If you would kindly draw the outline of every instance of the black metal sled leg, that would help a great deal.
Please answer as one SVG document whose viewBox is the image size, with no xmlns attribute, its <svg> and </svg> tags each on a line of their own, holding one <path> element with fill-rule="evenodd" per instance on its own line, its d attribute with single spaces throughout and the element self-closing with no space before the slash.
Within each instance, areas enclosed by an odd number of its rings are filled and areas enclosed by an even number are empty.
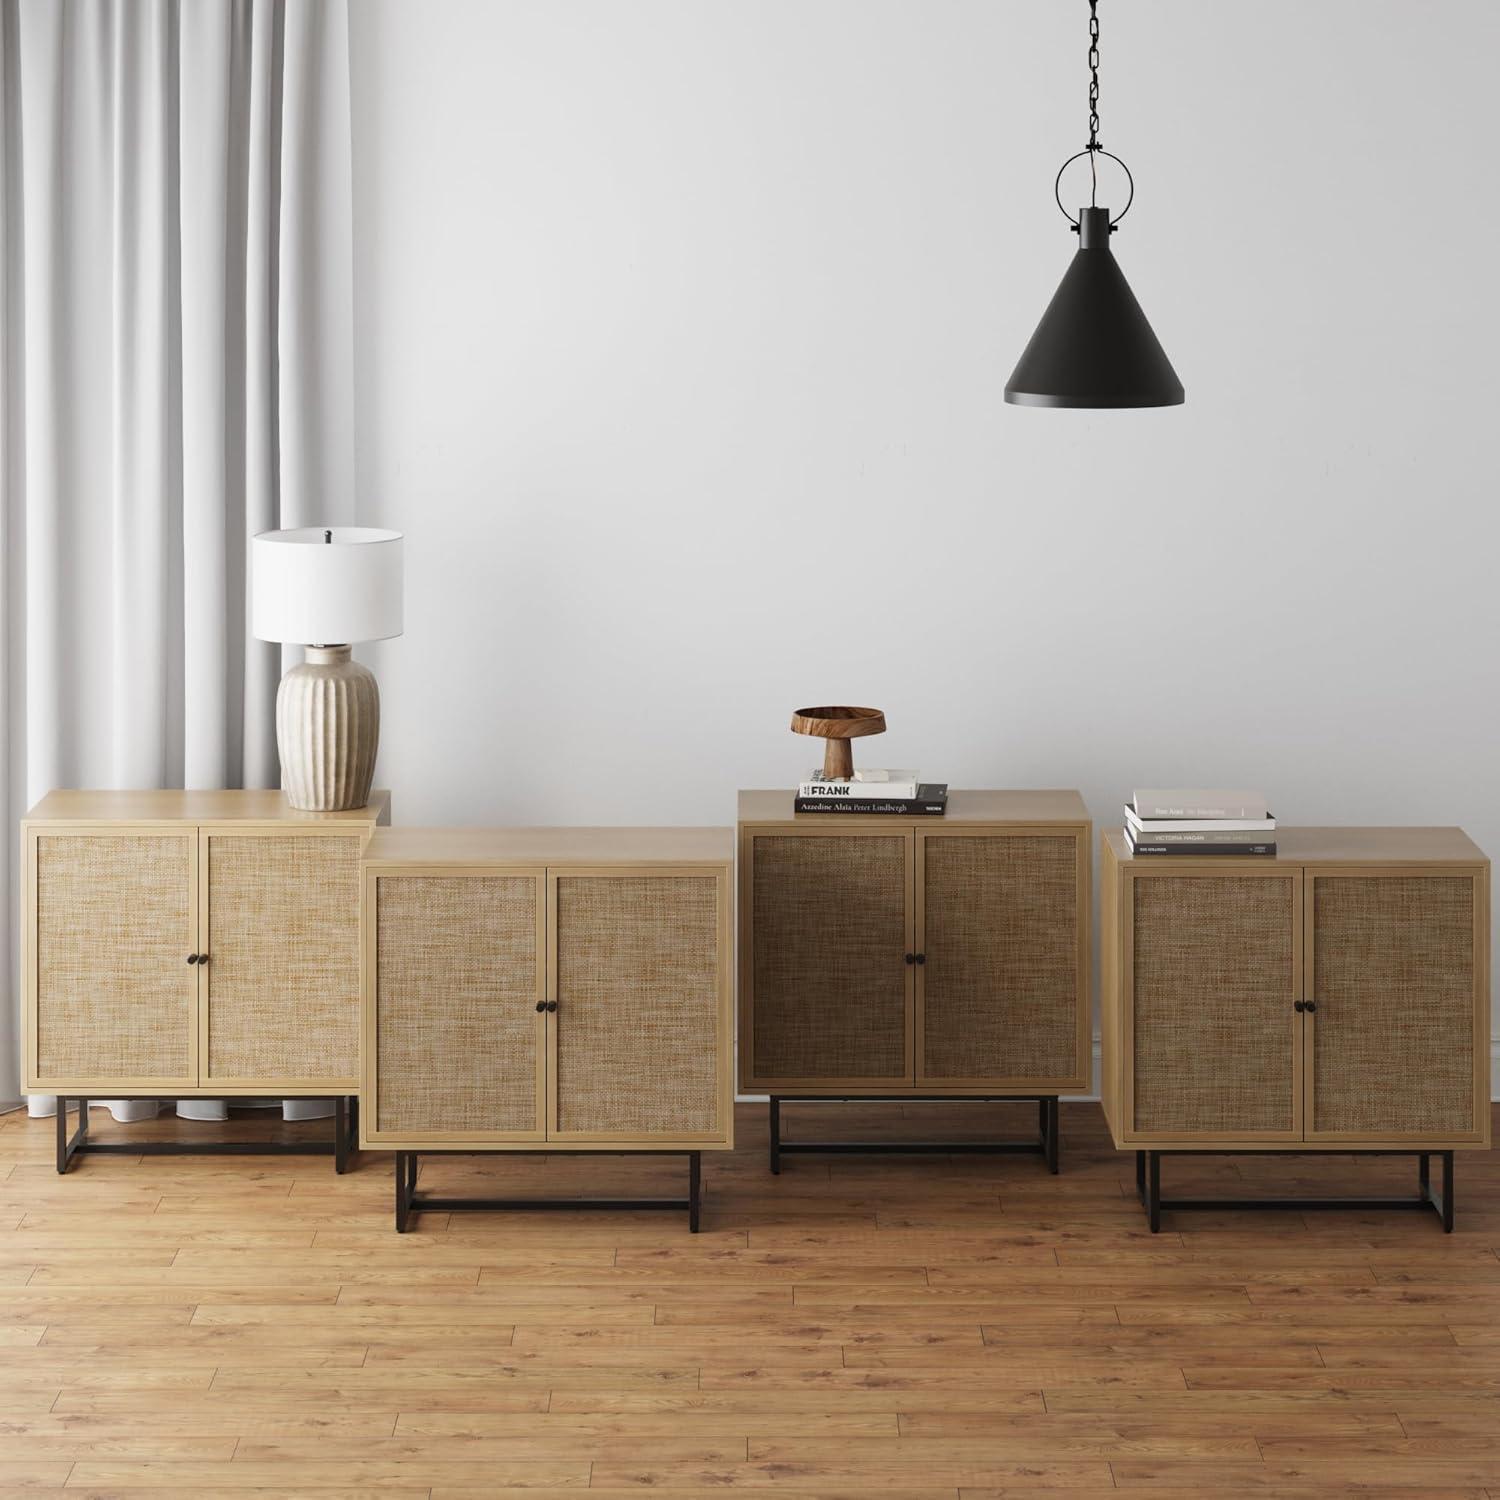
<svg viewBox="0 0 1500 1500">
<path fill-rule="evenodd" d="M 395 1156 L 395 1225 L 398 1233 L 406 1233 L 413 1206 L 417 1173 L 417 1153 L 397 1152 Z"/>
<path fill-rule="evenodd" d="M 345 1096 L 340 1095 L 335 1100 L 335 1172 L 341 1176 L 347 1171 L 351 1154 L 350 1129 L 351 1101 Z"/>
<path fill-rule="evenodd" d="M 75 1155 L 89 1148 L 87 1144 L 89 1100 L 82 1098 L 76 1100 L 79 1118 L 77 1132 L 69 1138 L 67 1127 L 68 1098 L 59 1096 L 56 1101 L 56 1169 L 59 1174 L 66 1173 Z"/>
<path fill-rule="evenodd" d="M 1298 1155 L 1417 1156 L 1418 1193 L 1413 1196 L 1358 1196 L 1326 1197 L 1318 1195 L 1245 1198 L 1161 1198 L 1160 1165 L 1163 1155 L 1228 1156 L 1280 1155 L 1272 1152 L 1254 1151 L 1173 1152 L 1148 1150 L 1137 1152 L 1137 1183 L 1153 1234 L 1159 1231 L 1161 1211 L 1337 1210 L 1381 1211 L 1390 1210 L 1435 1211 L 1446 1233 L 1453 1233 L 1455 1209 L 1454 1151 L 1297 1151 Z M 1441 1196 L 1434 1191 L 1431 1180 L 1430 1157 L 1436 1155 L 1443 1160 L 1443 1185 Z"/>
<path fill-rule="evenodd" d="M 346 1171 L 350 1153 L 349 1118 L 350 1096 L 331 1096 L 335 1106 L 334 1136 L 332 1140 L 301 1142 L 275 1141 L 231 1141 L 213 1140 L 193 1141 L 131 1140 L 95 1141 L 88 1136 L 88 1099 L 76 1099 L 79 1110 L 79 1127 L 70 1140 L 67 1134 L 66 1118 L 68 1099 L 59 1096 L 57 1118 L 57 1172 L 65 1174 L 75 1157 L 86 1155 L 166 1156 L 171 1155 L 242 1156 L 269 1155 L 334 1156 L 336 1171 Z M 158 1103 L 175 1102 L 176 1096 L 111 1095 L 117 1099 Z"/>
<path fill-rule="evenodd" d="M 422 1212 L 561 1210 L 606 1211 L 667 1210 L 688 1212 L 690 1232 L 698 1232 L 701 1213 L 701 1152 L 685 1151 L 689 1167 L 689 1189 L 687 1197 L 650 1199 L 559 1198 L 542 1197 L 510 1198 L 429 1196 L 417 1194 L 418 1151 L 396 1151 L 395 1155 L 395 1200 L 397 1232 L 406 1232 L 412 1215 Z M 572 1152 L 568 1155 L 614 1156 L 675 1154 L 650 1151 L 598 1151 Z M 489 1152 L 478 1150 L 443 1154 L 476 1156 L 495 1155 L 548 1155 L 544 1152 Z"/>
<path fill-rule="evenodd" d="M 1135 1153 L 1135 1169 L 1137 1198 L 1144 1204 L 1146 1193 L 1146 1153 L 1138 1149 Z"/>
<path fill-rule="evenodd" d="M 783 1154 L 1033 1154 L 1041 1156 L 1052 1174 L 1060 1171 L 1060 1109 L 1057 1095 L 956 1096 L 880 1095 L 816 1095 L 771 1096 L 769 1112 L 770 1170 L 779 1175 Z M 1034 1138 L 996 1141 L 786 1141 L 781 1134 L 781 1107 L 784 1102 L 853 1103 L 1024 1103 L 1032 1100 L 1038 1104 L 1038 1132 Z"/>
<path fill-rule="evenodd" d="M 1440 1156 L 1443 1166 L 1443 1189 L 1440 1197 L 1432 1191 L 1430 1176 L 1429 1155 L 1424 1153 L 1419 1158 L 1419 1188 L 1421 1199 L 1438 1213 L 1445 1233 L 1452 1233 L 1454 1228 L 1454 1169 L 1455 1153 L 1450 1151 L 1435 1153 Z"/>
</svg>

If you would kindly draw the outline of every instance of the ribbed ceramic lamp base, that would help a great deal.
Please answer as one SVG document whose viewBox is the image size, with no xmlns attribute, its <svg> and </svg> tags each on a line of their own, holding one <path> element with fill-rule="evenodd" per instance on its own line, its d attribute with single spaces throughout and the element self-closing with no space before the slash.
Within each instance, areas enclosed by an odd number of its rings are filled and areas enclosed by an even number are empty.
<svg viewBox="0 0 1500 1500">
<path fill-rule="evenodd" d="M 379 692 L 374 674 L 352 659 L 350 646 L 306 647 L 306 661 L 284 674 L 278 690 L 276 720 L 283 786 L 292 808 L 329 813 L 366 806 L 373 777 L 379 734 Z"/>
</svg>

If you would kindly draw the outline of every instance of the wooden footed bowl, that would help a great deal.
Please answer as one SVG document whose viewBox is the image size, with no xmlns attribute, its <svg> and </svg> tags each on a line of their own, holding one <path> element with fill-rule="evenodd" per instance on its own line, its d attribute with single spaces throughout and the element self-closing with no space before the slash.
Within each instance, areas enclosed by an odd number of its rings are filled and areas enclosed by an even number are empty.
<svg viewBox="0 0 1500 1500">
<path fill-rule="evenodd" d="M 790 728 L 795 732 L 825 739 L 824 778 L 829 779 L 849 780 L 853 774 L 852 739 L 886 732 L 886 723 L 882 711 L 863 707 L 841 706 L 821 706 L 801 709 L 794 712 Z"/>
</svg>

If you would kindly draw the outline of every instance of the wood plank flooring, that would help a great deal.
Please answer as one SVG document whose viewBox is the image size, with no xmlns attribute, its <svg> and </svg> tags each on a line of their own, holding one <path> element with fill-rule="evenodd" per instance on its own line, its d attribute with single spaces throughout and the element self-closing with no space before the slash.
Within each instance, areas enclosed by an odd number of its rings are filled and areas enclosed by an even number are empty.
<svg viewBox="0 0 1500 1500">
<path fill-rule="evenodd" d="M 1063 1175 L 1053 1180 L 1033 1157 L 788 1157 L 779 1179 L 767 1173 L 765 1106 L 740 1106 L 736 1153 L 704 1157 L 704 1232 L 693 1238 L 678 1213 L 425 1214 L 406 1237 L 393 1233 L 391 1157 L 367 1152 L 344 1179 L 322 1158 L 93 1157 L 55 1175 L 52 1122 L 0 1117 L 0 1496 L 478 1500 L 508 1491 L 700 1495 L 736 1488 L 831 1500 L 973 1500 L 1128 1492 L 1133 1500 L 1347 1495 L 1500 1499 L 1500 1152 L 1460 1154 L 1458 1232 L 1446 1238 L 1431 1215 L 1318 1212 L 1172 1214 L 1152 1238 L 1133 1195 L 1133 1157 L 1112 1150 L 1097 1106 L 1063 1108 Z M 681 1195 L 686 1173 L 681 1158 L 423 1159 L 423 1190 Z M 1169 1192 L 1406 1191 L 1415 1187 L 1410 1159 L 1168 1159 Z M 786 1108 L 786 1134 L 1009 1134 L 1034 1127 L 1034 1106 Z M 224 1127 L 177 1121 L 118 1128 L 96 1108 L 97 1139 L 222 1135 Z M 237 1115 L 227 1129 L 326 1133 L 329 1125 L 266 1126 Z"/>
</svg>

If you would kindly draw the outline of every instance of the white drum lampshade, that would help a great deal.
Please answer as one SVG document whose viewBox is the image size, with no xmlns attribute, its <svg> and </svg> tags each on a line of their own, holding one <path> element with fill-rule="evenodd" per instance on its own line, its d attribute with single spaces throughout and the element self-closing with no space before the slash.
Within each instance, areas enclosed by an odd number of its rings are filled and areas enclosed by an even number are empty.
<svg viewBox="0 0 1500 1500">
<path fill-rule="evenodd" d="M 251 632 L 257 639 L 305 645 L 307 660 L 284 675 L 277 696 L 277 733 L 284 789 L 294 809 L 337 812 L 367 804 L 378 746 L 379 694 L 373 673 L 351 658 L 352 643 L 398 636 L 403 630 L 403 538 L 400 532 L 364 527 L 311 527 L 261 533 L 251 540 Z"/>
</svg>

